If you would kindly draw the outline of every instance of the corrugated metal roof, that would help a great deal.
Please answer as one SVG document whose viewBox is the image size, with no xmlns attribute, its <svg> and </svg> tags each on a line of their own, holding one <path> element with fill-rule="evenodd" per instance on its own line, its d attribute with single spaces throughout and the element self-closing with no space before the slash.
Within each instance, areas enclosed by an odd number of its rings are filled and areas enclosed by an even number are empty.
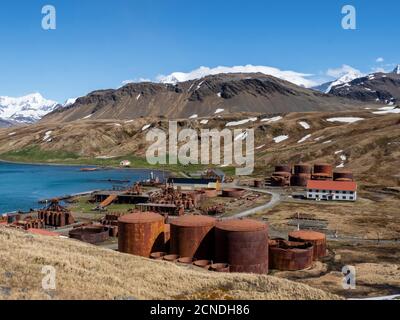
<svg viewBox="0 0 400 320">
<path fill-rule="evenodd" d="M 309 180 L 307 185 L 307 189 L 329 190 L 338 191 L 356 191 L 357 189 L 357 183 L 355 182 L 334 181 L 325 181 Z"/>
</svg>

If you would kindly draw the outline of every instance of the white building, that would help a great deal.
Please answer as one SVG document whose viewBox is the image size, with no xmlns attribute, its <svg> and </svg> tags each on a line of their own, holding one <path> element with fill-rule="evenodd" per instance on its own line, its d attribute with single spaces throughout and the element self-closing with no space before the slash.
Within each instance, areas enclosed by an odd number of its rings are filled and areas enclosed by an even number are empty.
<svg viewBox="0 0 400 320">
<path fill-rule="evenodd" d="M 307 185 L 307 199 L 314 200 L 319 200 L 342 201 L 357 201 L 357 183 L 352 181 L 347 182 L 341 181 L 324 181 L 310 180 Z"/>
</svg>

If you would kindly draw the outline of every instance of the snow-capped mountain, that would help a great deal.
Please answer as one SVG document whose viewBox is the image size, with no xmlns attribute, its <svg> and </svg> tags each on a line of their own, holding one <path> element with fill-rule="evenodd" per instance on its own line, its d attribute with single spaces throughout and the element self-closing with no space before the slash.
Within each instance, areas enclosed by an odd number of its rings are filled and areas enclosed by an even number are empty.
<svg viewBox="0 0 400 320">
<path fill-rule="evenodd" d="M 325 93 L 329 93 L 333 87 L 338 86 L 345 85 L 356 79 L 366 76 L 364 74 L 356 70 L 351 70 L 336 80 L 322 84 L 322 85 L 313 88 L 313 89 L 324 92 Z"/>
<path fill-rule="evenodd" d="M 69 98 L 71 99 L 67 99 L 65 103 L 64 102 L 63 107 L 67 107 L 73 105 L 76 101 L 78 98 Z"/>
<path fill-rule="evenodd" d="M 0 96 L 0 119 L 16 123 L 33 123 L 41 119 L 43 116 L 52 111 L 59 106 L 57 102 L 50 100 L 45 99 L 40 93 L 34 93 L 22 97 L 14 98 L 15 97 Z"/>
<path fill-rule="evenodd" d="M 231 66 L 233 67 L 220 66 L 213 68 L 205 67 L 203 66 L 189 72 L 174 72 L 168 75 L 160 75 L 156 78 L 160 83 L 173 84 L 194 80 L 198 80 L 211 75 L 238 73 L 248 74 L 259 73 L 272 76 L 295 84 L 302 87 L 311 88 L 317 84 L 309 78 L 313 75 L 311 74 L 299 73 L 299 72 L 287 70 L 281 70 L 277 68 L 265 66 L 244 65 L 246 66 Z"/>
</svg>

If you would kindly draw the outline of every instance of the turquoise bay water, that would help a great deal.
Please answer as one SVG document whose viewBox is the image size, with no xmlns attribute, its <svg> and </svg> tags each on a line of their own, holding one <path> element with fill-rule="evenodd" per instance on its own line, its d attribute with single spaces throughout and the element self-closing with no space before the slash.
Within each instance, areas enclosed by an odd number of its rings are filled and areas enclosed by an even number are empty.
<svg viewBox="0 0 400 320">
<path fill-rule="evenodd" d="M 0 162 L 0 214 L 2 213 L 21 210 L 24 211 L 41 207 L 38 203 L 38 200 L 88 191 L 103 189 L 110 189 L 118 183 L 107 180 L 129 180 L 131 184 L 135 182 L 149 178 L 151 170 L 133 170 L 117 169 L 103 170 L 91 172 L 83 172 L 79 170 L 83 167 L 71 166 L 59 166 L 18 164 L 4 163 Z M 163 174 L 159 172 L 154 171 L 155 175 L 163 179 Z"/>
</svg>

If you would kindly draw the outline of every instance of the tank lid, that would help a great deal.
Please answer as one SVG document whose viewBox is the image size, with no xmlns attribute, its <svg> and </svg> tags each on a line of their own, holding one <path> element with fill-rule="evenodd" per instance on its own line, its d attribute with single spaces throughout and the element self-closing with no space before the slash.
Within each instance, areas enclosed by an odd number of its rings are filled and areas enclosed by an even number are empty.
<svg viewBox="0 0 400 320">
<path fill-rule="evenodd" d="M 289 232 L 289 237 L 296 238 L 294 239 L 311 240 L 322 240 L 326 239 L 326 235 L 325 234 L 313 231 L 305 230 L 301 230 L 297 231 L 294 231 L 290 233 Z"/>
<path fill-rule="evenodd" d="M 221 221 L 217 223 L 216 228 L 227 231 L 234 231 L 247 232 L 260 231 L 266 229 L 267 229 L 268 225 L 264 223 L 255 220 L 249 219 L 233 219 L 231 220 L 227 220 Z"/>
<path fill-rule="evenodd" d="M 154 212 L 133 212 L 135 213 L 128 214 L 123 216 L 118 219 L 119 222 L 124 223 L 145 223 L 161 221 L 165 218 L 162 216 Z"/>
<path fill-rule="evenodd" d="M 184 227 L 193 227 L 200 226 L 198 227 L 209 226 L 214 226 L 216 223 L 216 219 L 211 217 L 199 215 L 185 215 L 171 221 L 171 225 L 179 226 Z"/>
</svg>

